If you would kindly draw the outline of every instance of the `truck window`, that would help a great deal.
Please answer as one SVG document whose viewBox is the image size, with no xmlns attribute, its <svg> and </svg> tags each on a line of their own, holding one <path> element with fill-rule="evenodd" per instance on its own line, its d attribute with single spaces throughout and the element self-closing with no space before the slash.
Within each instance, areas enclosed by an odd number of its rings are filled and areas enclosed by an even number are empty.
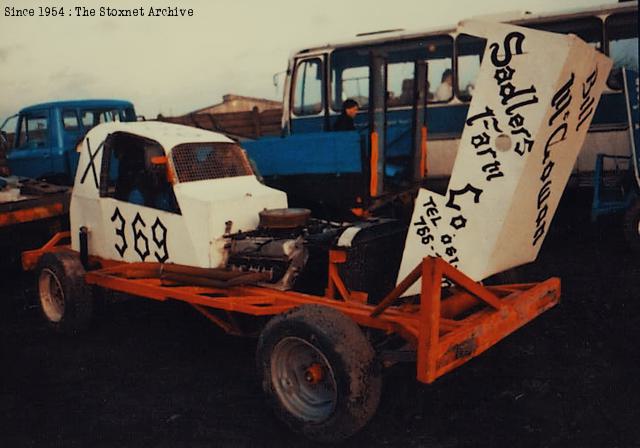
<svg viewBox="0 0 640 448">
<path fill-rule="evenodd" d="M 185 182 L 253 175 L 253 172 L 243 150 L 235 143 L 221 143 L 185 144 L 176 146 L 171 153 L 177 177 L 179 182 Z"/>
<path fill-rule="evenodd" d="M 42 148 L 47 147 L 49 143 L 48 122 L 48 113 L 43 111 L 44 112 L 40 112 L 25 114 L 20 120 L 20 128 L 16 147 L 21 148 Z"/>
<path fill-rule="evenodd" d="M 114 121 L 118 122 L 121 121 L 120 113 L 121 111 L 120 111 L 116 109 L 112 110 L 106 110 L 101 112 L 100 115 L 100 123 L 110 122 L 114 122 Z"/>
<path fill-rule="evenodd" d="M 305 60 L 298 63 L 295 77 L 295 84 L 293 108 L 293 113 L 298 116 L 316 115 L 322 111 L 322 64 L 319 58 Z"/>
<path fill-rule="evenodd" d="M 126 116 L 124 110 L 114 109 L 87 109 L 81 111 L 81 120 L 86 132 L 87 131 L 98 124 L 116 121 L 126 121 Z"/>
<path fill-rule="evenodd" d="M 172 186 L 169 182 L 164 165 L 156 166 L 151 162 L 155 157 L 164 156 L 165 152 L 161 145 L 154 141 L 130 134 L 120 132 L 112 135 L 108 138 L 103 155 L 101 172 L 106 174 L 101 176 L 100 197 L 112 197 L 119 200 L 172 213 L 181 213 Z"/>
<path fill-rule="evenodd" d="M 78 131 L 80 127 L 77 115 L 75 110 L 63 110 L 62 114 L 62 118 L 63 126 L 66 131 L 74 132 Z"/>
</svg>

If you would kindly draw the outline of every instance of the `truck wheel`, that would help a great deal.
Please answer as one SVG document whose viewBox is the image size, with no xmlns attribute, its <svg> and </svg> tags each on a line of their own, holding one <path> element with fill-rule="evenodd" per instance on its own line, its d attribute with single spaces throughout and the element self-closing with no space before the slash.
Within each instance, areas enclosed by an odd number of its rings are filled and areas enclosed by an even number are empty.
<svg viewBox="0 0 640 448">
<path fill-rule="evenodd" d="M 59 252 L 45 254 L 40 260 L 37 268 L 39 303 L 44 318 L 55 331 L 68 334 L 76 333 L 87 328 L 90 322 L 93 312 L 93 301 L 90 287 L 85 283 L 84 278 L 85 271 L 78 256 L 72 253 Z"/>
<path fill-rule="evenodd" d="M 627 241 L 632 250 L 640 254 L 640 199 L 638 199 L 626 210 L 624 217 L 624 234 Z"/>
<path fill-rule="evenodd" d="M 381 377 L 373 348 L 357 325 L 348 317 L 333 308 L 317 305 L 305 305 L 273 318 L 264 328 L 259 338 L 257 349 L 258 372 L 262 375 L 262 386 L 268 400 L 279 418 L 293 430 L 311 439 L 324 442 L 335 442 L 346 439 L 362 428 L 374 414 L 378 406 L 381 392 Z"/>
</svg>

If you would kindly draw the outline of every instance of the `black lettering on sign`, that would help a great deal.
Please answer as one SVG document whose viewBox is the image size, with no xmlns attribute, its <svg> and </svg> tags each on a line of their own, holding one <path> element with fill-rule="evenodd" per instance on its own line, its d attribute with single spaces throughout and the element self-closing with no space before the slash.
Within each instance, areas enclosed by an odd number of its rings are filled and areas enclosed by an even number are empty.
<svg viewBox="0 0 640 448">
<path fill-rule="evenodd" d="M 491 53 L 491 60 L 494 66 L 499 67 L 503 67 L 509 64 L 514 54 L 518 55 L 523 53 L 522 46 L 525 36 L 519 32 L 511 32 L 504 38 L 504 57 L 500 58 L 499 56 L 500 46 L 497 42 L 490 45 Z M 512 51 L 512 44 L 515 46 L 514 51 Z"/>
<path fill-rule="evenodd" d="M 568 125 L 564 122 L 555 129 L 549 137 L 547 141 L 545 146 L 544 153 L 543 164 L 546 164 L 550 157 L 551 153 L 551 147 L 555 145 L 560 143 L 566 139 L 567 129 Z M 558 133 L 561 133 L 561 135 L 558 139 Z"/>
<path fill-rule="evenodd" d="M 553 96 L 551 104 L 556 110 L 549 120 L 548 124 L 551 126 L 553 125 L 555 120 L 562 112 L 566 110 L 571 102 L 572 98 L 571 93 L 571 88 L 573 84 L 575 78 L 574 73 L 571 73 L 569 80 L 562 86 L 558 92 Z M 562 118 L 563 121 L 566 121 L 569 115 L 568 109 Z"/>
<path fill-rule="evenodd" d="M 582 102 L 580 106 L 579 121 L 578 125 L 576 127 L 576 131 L 578 131 L 586 120 L 593 114 L 595 106 L 595 97 L 591 96 L 591 90 L 595 84 L 597 80 L 597 65 L 595 69 L 583 84 L 582 89 Z"/>
<path fill-rule="evenodd" d="M 572 99 L 570 90 L 574 82 L 575 76 L 572 72 L 570 77 L 558 90 L 553 97 L 551 103 L 555 110 L 548 122 L 549 126 L 553 126 L 555 121 L 559 116 L 562 121 L 550 134 L 545 144 L 542 163 L 542 170 L 540 176 L 541 186 L 538 192 L 537 199 L 537 214 L 535 222 L 535 229 L 532 241 L 532 246 L 536 246 L 546 234 L 547 228 L 547 223 L 546 218 L 548 213 L 549 207 L 547 203 L 552 193 L 552 187 L 553 185 L 551 177 L 555 164 L 552 159 L 552 147 L 566 140 L 568 127 L 567 120 L 570 114 L 569 109 Z"/>
<path fill-rule="evenodd" d="M 454 229 L 458 230 L 462 228 L 466 227 L 466 223 L 467 221 L 465 217 L 461 215 L 451 218 L 450 223 L 450 224 Z"/>
<path fill-rule="evenodd" d="M 154 250 L 154 255 L 159 263 L 164 263 L 169 257 L 166 238 L 167 234 L 167 229 L 165 225 L 161 222 L 159 218 L 157 218 L 151 228 L 152 232 L 152 237 L 154 242 L 158 249 L 162 250 L 162 254 Z"/>
<path fill-rule="evenodd" d="M 508 115 L 513 115 L 514 111 L 520 108 L 531 104 L 535 104 L 539 102 L 539 100 L 537 96 L 533 95 L 531 98 L 527 99 L 515 104 L 513 104 L 506 108 L 505 111 Z M 526 92 L 530 94 L 530 89 L 527 89 Z M 531 86 L 534 90 L 532 91 L 535 92 L 535 87 Z M 525 92 L 523 91 L 518 91 L 521 92 Z"/>
<path fill-rule="evenodd" d="M 469 192 L 473 194 L 473 199 L 474 203 L 479 203 L 480 196 L 483 190 L 475 187 L 470 184 L 468 184 L 460 190 L 449 189 L 449 199 L 446 205 L 447 207 L 455 209 L 459 211 L 461 210 L 461 206 L 456 203 L 456 197 L 461 196 Z"/>
<path fill-rule="evenodd" d="M 115 234 L 120 237 L 121 241 L 121 245 L 115 244 L 113 245 L 121 257 L 123 257 L 125 253 L 128 246 L 126 239 L 125 232 L 125 228 L 126 222 L 120 211 L 118 207 L 116 207 L 113 214 L 110 218 L 112 222 L 119 220 L 120 224 L 115 230 Z"/>
<path fill-rule="evenodd" d="M 471 144 L 477 149 L 482 146 L 484 145 L 488 145 L 490 142 L 490 137 L 485 131 L 480 134 L 472 136 L 471 140 Z"/>
<path fill-rule="evenodd" d="M 148 239 L 144 234 L 143 229 L 147 226 L 139 213 L 137 213 L 132 223 L 132 227 L 134 235 L 134 246 L 135 250 L 138 254 L 143 262 L 150 253 Z M 144 251 L 142 251 L 138 244 L 142 241 L 144 242 Z"/>
<path fill-rule="evenodd" d="M 487 182 L 492 180 L 490 179 L 502 177 L 504 176 L 500 169 L 500 162 L 496 160 L 496 161 L 483 165 L 481 169 L 485 173 L 489 173 L 486 177 Z"/>
<path fill-rule="evenodd" d="M 529 88 L 517 90 L 515 86 L 511 82 L 507 82 L 500 86 L 500 91 L 501 101 L 502 105 L 506 105 L 513 99 L 519 96 L 533 94 L 537 92 L 536 88 L 533 85 Z M 534 100 L 533 100 L 534 103 L 538 101 L 536 96 L 533 95 Z M 530 104 L 532 101 L 530 101 L 526 104 Z M 509 109 L 507 109 L 507 113 L 509 114 Z M 524 103 L 520 103 L 518 104 L 524 105 Z"/>
<path fill-rule="evenodd" d="M 483 121 L 484 128 L 488 130 L 489 128 L 489 117 L 491 120 L 492 126 L 495 132 L 503 132 L 499 127 L 498 121 L 495 115 L 493 110 L 487 106 L 485 106 L 485 111 L 468 118 L 465 123 L 469 126 L 473 126 L 474 122 L 479 119 L 482 119 Z"/>
<path fill-rule="evenodd" d="M 500 68 L 496 69 L 494 76 L 498 84 L 502 84 L 504 82 L 512 80 L 514 75 L 515 71 L 514 69 L 508 66 L 503 67 L 505 68 Z"/>
</svg>

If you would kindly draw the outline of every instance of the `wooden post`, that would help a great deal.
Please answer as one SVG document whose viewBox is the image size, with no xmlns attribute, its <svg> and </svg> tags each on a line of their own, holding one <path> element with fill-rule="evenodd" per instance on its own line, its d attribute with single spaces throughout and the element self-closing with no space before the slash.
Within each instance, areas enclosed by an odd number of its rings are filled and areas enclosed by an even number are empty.
<svg viewBox="0 0 640 448">
<path fill-rule="evenodd" d="M 260 115 L 259 110 L 257 106 L 254 106 L 252 110 L 252 116 L 254 131 L 255 138 L 259 138 L 261 134 L 261 130 Z"/>
</svg>

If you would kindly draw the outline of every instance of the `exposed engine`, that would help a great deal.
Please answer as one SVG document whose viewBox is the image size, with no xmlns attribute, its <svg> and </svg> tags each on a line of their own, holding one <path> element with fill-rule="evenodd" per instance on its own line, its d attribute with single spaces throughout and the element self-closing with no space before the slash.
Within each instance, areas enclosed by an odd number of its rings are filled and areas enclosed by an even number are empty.
<svg viewBox="0 0 640 448">
<path fill-rule="evenodd" d="M 230 240 L 227 265 L 232 269 L 268 273 L 269 280 L 262 285 L 283 290 L 296 290 L 321 295 L 327 284 L 327 266 L 329 249 L 341 248 L 348 251 L 347 263 L 340 266 L 346 285 L 352 289 L 367 292 L 374 302 L 394 287 L 401 256 L 401 251 L 407 228 L 395 220 L 376 219 L 354 223 L 338 223 L 310 218 L 310 212 L 305 209 L 279 209 L 261 211 L 259 228 L 254 231 L 229 235 Z"/>
</svg>

